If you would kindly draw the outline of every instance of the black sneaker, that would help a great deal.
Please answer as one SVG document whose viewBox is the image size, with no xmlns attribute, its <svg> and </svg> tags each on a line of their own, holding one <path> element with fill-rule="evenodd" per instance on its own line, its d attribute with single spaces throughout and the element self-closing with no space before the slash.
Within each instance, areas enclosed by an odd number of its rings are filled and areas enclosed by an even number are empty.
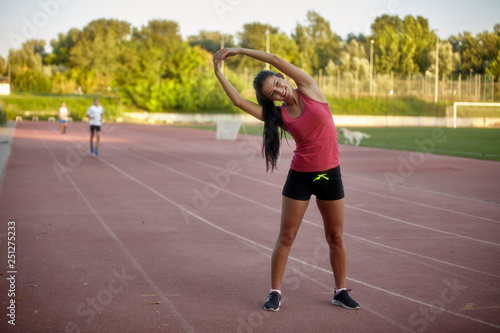
<svg viewBox="0 0 500 333">
<path fill-rule="evenodd" d="M 274 291 L 270 293 L 266 302 L 265 301 L 264 309 L 268 311 L 278 311 L 280 307 L 281 303 L 281 295 L 277 292 Z"/>
<path fill-rule="evenodd" d="M 348 290 L 343 290 L 334 296 L 331 302 L 334 305 L 338 305 L 348 309 L 360 309 L 360 308 L 359 304 L 350 297 L 348 291 L 351 291 L 351 289 L 346 289 Z"/>
</svg>

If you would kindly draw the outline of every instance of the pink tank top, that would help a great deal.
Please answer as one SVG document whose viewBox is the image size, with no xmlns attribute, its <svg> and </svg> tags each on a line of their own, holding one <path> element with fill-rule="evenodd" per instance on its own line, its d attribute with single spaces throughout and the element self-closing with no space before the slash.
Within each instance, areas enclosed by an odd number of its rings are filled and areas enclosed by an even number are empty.
<svg viewBox="0 0 500 333">
<path fill-rule="evenodd" d="M 304 104 L 304 109 L 301 115 L 295 118 L 290 117 L 284 105 L 280 106 L 285 130 L 292 135 L 296 144 L 296 148 L 291 163 L 291 169 L 301 172 L 312 172 L 325 171 L 340 165 L 340 153 L 338 143 L 337 131 L 334 122 L 330 109 L 327 103 L 319 102 L 303 94 L 297 90 Z"/>
</svg>

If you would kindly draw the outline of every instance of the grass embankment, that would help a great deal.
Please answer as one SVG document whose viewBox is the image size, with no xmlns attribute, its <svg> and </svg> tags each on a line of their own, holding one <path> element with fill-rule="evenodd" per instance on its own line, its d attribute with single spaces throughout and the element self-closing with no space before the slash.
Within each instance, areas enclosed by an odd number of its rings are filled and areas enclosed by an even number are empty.
<svg viewBox="0 0 500 333">
<path fill-rule="evenodd" d="M 72 118 L 76 121 L 80 120 L 84 117 L 87 110 L 93 103 L 93 98 L 98 97 L 100 104 L 105 109 L 107 118 L 114 118 L 119 116 L 124 110 L 117 98 L 93 95 L 81 95 L 40 94 L 20 93 L 14 93 L 8 96 L 0 96 L 0 104 L 7 120 L 14 120 L 16 116 L 29 117 L 36 115 L 41 120 L 46 120 L 51 116 L 56 116 L 59 108 L 63 102 L 65 102 Z"/>
<path fill-rule="evenodd" d="M 8 120 L 13 120 L 18 115 L 23 116 L 26 111 L 30 111 L 38 113 L 40 120 L 44 120 L 49 116 L 55 115 L 62 102 L 66 103 L 68 108 L 76 120 L 81 119 L 92 102 L 94 97 L 100 97 L 100 104 L 104 107 L 107 116 L 118 117 L 128 111 L 138 111 L 124 105 L 118 97 L 114 96 L 82 95 L 83 96 L 69 94 L 63 95 L 59 94 L 39 93 L 11 93 L 11 95 L 5 96 L 0 96 L 0 104 Z M 441 102 L 437 104 L 427 102 L 415 99 L 396 99 L 392 98 L 382 99 L 358 98 L 360 99 L 348 98 L 337 98 L 329 97 L 328 101 L 333 114 L 354 115 L 431 116 L 444 116 L 445 112 L 446 104 Z M 182 112 L 182 109 L 175 112 Z M 235 109 L 234 112 L 240 112 Z"/>
<path fill-rule="evenodd" d="M 391 98 L 381 99 L 361 98 L 357 99 L 351 98 L 327 98 L 331 110 L 333 115 L 361 115 L 384 116 L 388 115 L 393 116 L 419 116 L 440 117 L 444 117 L 446 113 L 446 108 L 447 104 L 443 101 L 436 104 L 417 99 L 405 98 L 401 99 Z"/>
<path fill-rule="evenodd" d="M 390 127 L 380 128 L 369 127 L 356 129 L 371 135 L 371 138 L 362 140 L 361 146 L 412 151 L 423 151 L 428 148 L 420 144 L 426 140 L 433 140 L 433 131 L 439 130 L 443 140 L 436 141 L 431 151 L 425 151 L 440 154 L 494 160 L 500 160 L 500 129 L 456 128 L 458 129 L 444 128 L 440 129 L 419 127 L 415 128 L 394 128 Z M 127 110 L 116 97 L 85 95 L 81 96 L 73 95 L 14 93 L 8 96 L 1 96 L 0 101 L 3 111 L 1 117 L 6 116 L 6 120 L 13 120 L 17 114 L 23 116 L 26 111 L 33 111 L 41 120 L 45 120 L 50 116 L 55 115 L 62 102 L 66 103 L 74 120 L 80 120 L 93 102 L 94 97 L 100 97 L 100 104 L 105 108 L 107 119 L 121 116 Z M 348 99 L 328 98 L 329 105 L 334 115 L 348 114 L 353 115 L 389 115 L 412 116 L 435 116 L 440 117 L 445 115 L 446 103 L 441 103 L 436 104 L 414 99 L 395 99 L 391 98 L 379 99 L 362 98 L 358 99 Z M 262 127 L 248 127 L 240 129 L 250 134 L 261 135 Z M 344 143 L 344 137 L 339 132 L 339 142 Z"/>
</svg>

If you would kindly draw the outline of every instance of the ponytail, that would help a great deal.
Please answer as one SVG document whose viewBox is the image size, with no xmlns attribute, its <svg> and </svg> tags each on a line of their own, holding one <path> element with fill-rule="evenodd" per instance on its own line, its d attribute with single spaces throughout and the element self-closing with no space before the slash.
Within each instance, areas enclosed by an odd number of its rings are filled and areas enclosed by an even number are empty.
<svg viewBox="0 0 500 333">
<path fill-rule="evenodd" d="M 253 83 L 258 103 L 263 107 L 262 112 L 264 121 L 262 153 L 266 161 L 266 171 L 277 169 L 277 161 L 279 157 L 281 139 L 284 135 L 282 114 L 279 107 L 275 106 L 274 102 L 268 99 L 261 94 L 261 90 L 264 80 L 270 75 L 277 75 L 276 73 L 269 71 L 261 71 L 256 76 Z"/>
</svg>

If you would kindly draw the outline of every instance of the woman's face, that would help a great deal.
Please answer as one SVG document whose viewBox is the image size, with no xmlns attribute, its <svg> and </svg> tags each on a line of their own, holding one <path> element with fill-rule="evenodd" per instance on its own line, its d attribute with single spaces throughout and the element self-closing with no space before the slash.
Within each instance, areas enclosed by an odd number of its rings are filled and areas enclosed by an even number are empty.
<svg viewBox="0 0 500 333">
<path fill-rule="evenodd" d="M 288 82 L 281 76 L 270 75 L 266 78 L 262 87 L 262 91 L 263 96 L 270 100 L 275 101 L 284 101 L 292 97 L 292 88 Z"/>
</svg>

